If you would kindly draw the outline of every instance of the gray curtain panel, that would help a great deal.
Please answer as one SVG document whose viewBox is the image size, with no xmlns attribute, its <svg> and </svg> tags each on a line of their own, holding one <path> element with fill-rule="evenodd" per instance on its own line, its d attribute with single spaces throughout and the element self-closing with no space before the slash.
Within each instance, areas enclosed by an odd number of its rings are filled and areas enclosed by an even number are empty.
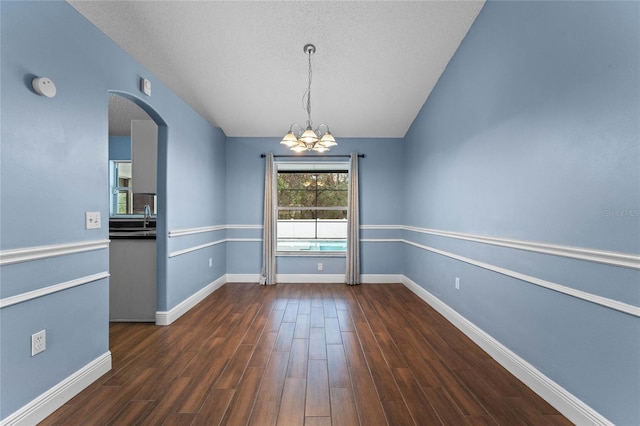
<svg viewBox="0 0 640 426">
<path fill-rule="evenodd" d="M 263 232 L 263 265 L 260 280 L 260 284 L 265 285 L 272 285 L 276 284 L 276 260 L 275 256 L 276 250 L 276 230 L 275 205 L 274 201 L 275 197 L 274 181 L 273 177 L 274 173 L 274 157 L 272 152 L 266 154 L 265 165 L 264 217 Z"/>
<path fill-rule="evenodd" d="M 353 152 L 350 157 L 350 176 L 348 196 L 347 248 L 345 283 L 349 285 L 355 285 L 360 284 L 360 256 L 359 247 L 360 243 L 359 234 L 359 205 L 358 182 L 358 152 Z"/>
</svg>

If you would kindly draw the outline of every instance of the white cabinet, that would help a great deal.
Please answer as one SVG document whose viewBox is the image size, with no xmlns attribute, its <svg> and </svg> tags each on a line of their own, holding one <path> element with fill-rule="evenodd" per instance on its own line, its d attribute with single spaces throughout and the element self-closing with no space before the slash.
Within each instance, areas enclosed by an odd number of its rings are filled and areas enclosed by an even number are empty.
<svg viewBox="0 0 640 426">
<path fill-rule="evenodd" d="M 132 178 L 134 193 L 157 194 L 157 150 L 158 128 L 154 121 L 148 120 L 131 120 L 131 127 Z"/>
</svg>

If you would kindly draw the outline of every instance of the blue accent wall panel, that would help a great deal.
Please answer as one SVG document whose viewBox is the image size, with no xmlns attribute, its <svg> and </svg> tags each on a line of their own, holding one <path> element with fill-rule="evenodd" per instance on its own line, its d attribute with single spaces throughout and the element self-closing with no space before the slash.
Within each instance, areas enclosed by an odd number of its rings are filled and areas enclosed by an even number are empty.
<svg viewBox="0 0 640 426">
<path fill-rule="evenodd" d="M 640 2 L 487 2 L 405 137 L 405 226 L 638 255 L 640 251 L 640 143 Z M 404 252 L 403 274 L 426 289 L 611 421 L 617 424 L 640 424 L 640 321 L 637 317 L 414 246 L 406 246 Z M 407 231 L 404 237 L 411 242 L 540 279 L 635 306 L 640 306 L 640 272 L 634 269 Z M 455 276 L 461 279 L 460 291 L 454 288 Z"/>
</svg>

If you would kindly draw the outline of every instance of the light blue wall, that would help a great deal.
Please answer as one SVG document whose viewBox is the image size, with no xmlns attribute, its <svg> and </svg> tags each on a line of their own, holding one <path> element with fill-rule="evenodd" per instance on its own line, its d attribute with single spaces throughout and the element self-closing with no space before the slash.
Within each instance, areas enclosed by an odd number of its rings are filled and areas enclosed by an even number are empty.
<svg viewBox="0 0 640 426">
<path fill-rule="evenodd" d="M 109 148 L 109 160 L 131 160 L 131 136 L 109 136 L 108 140 Z"/>
<path fill-rule="evenodd" d="M 175 144 L 169 143 L 168 154 L 169 162 L 167 180 L 167 191 L 169 195 L 170 212 L 167 216 L 167 232 L 189 229 L 225 225 L 226 171 L 226 136 L 218 129 L 214 129 L 197 116 L 198 120 L 182 121 L 185 126 L 203 137 L 186 139 L 180 134 L 172 134 L 170 127 L 169 140 L 176 140 Z M 221 243 L 174 257 L 173 252 L 188 249 L 192 250 L 202 245 L 224 240 L 224 230 L 218 231 L 168 238 L 167 283 L 166 300 L 159 299 L 159 310 L 170 310 L 205 286 L 224 275 L 226 266 L 226 255 L 225 244 Z M 212 258 L 213 266 L 209 267 L 209 258 Z"/>
<path fill-rule="evenodd" d="M 487 2 L 405 138 L 406 193 L 406 225 L 432 229 L 620 252 L 639 255 L 640 245 L 640 6 L 638 2 Z M 404 274 L 449 305 L 617 425 L 640 424 L 640 320 L 636 317 L 530 284 L 409 245 L 405 249 Z M 640 273 L 636 270 L 499 247 L 407 231 L 409 241 L 636 306 L 640 305 Z M 461 277 L 461 290 L 454 290 L 454 277 Z M 611 211 L 626 211 L 622 216 L 612 216 Z"/>
<path fill-rule="evenodd" d="M 379 139 L 339 138 L 337 147 L 332 149 L 328 154 L 347 155 L 353 152 L 363 153 L 367 157 L 359 159 L 360 183 L 361 225 L 394 225 L 400 224 L 402 211 L 403 139 Z M 227 223 L 234 225 L 263 225 L 264 161 L 260 154 L 270 151 L 277 155 L 291 155 L 291 151 L 279 144 L 278 138 L 228 138 L 227 153 Z M 361 246 L 361 273 L 366 274 L 401 274 L 401 250 L 396 243 L 384 242 L 363 242 Z M 345 257 L 278 257 L 276 271 L 280 274 L 345 274 Z M 261 272 L 261 252 L 262 242 L 229 242 L 227 254 L 227 274 L 256 274 Z M 262 229 L 228 229 L 227 238 L 262 238 Z M 361 232 L 362 238 L 377 239 L 383 231 L 365 230 Z M 323 262 L 323 272 L 317 270 L 317 262 Z M 306 154 L 300 160 L 310 159 L 311 155 Z M 275 161 L 296 161 L 289 159 L 279 159 Z M 393 230 L 394 237 L 399 237 L 398 232 Z M 388 231 L 384 237 L 390 239 Z"/>
<path fill-rule="evenodd" d="M 166 238 L 168 231 L 196 227 L 222 225 L 225 220 L 225 134 L 214 128 L 65 2 L 19 2 L 1 1 L 0 6 L 1 32 L 0 43 L 1 65 L 0 251 L 103 240 L 108 240 L 109 185 L 108 180 L 108 92 L 113 91 L 134 99 L 160 124 L 159 139 L 158 310 L 167 310 L 225 273 L 225 249 L 190 253 L 167 260 L 168 252 L 188 240 Z M 0 418 L 4 418 L 108 351 L 108 279 L 101 279 L 0 309 Z M 0 297 L 4 299 L 31 291 L 108 271 L 108 249 L 4 265 L 0 269 Z M 50 99 L 36 95 L 31 87 L 32 77 L 45 75 L 57 85 L 57 97 Z M 47 329 L 47 350 L 34 357 L 30 357 L 30 335 L 43 329 Z M 84 230 L 85 211 L 99 211 L 102 217 L 102 229 Z M 153 97 L 143 96 L 138 89 L 141 75 L 153 81 Z M 208 257 L 214 257 L 213 267 L 208 267 Z"/>
</svg>

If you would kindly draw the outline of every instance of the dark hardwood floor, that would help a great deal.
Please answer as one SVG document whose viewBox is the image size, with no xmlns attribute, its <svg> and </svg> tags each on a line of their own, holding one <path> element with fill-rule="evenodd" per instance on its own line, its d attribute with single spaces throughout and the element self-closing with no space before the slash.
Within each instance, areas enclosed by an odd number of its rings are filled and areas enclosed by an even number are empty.
<svg viewBox="0 0 640 426">
<path fill-rule="evenodd" d="M 42 422 L 43 425 L 218 425 L 457 425 L 571 425 L 569 421 L 509 373 L 435 311 L 401 284 L 348 286 L 340 284 L 283 284 L 267 287 L 250 284 L 226 284 L 170 326 L 118 323 L 110 325 L 110 348 L 113 358 L 113 369 Z"/>
</svg>

